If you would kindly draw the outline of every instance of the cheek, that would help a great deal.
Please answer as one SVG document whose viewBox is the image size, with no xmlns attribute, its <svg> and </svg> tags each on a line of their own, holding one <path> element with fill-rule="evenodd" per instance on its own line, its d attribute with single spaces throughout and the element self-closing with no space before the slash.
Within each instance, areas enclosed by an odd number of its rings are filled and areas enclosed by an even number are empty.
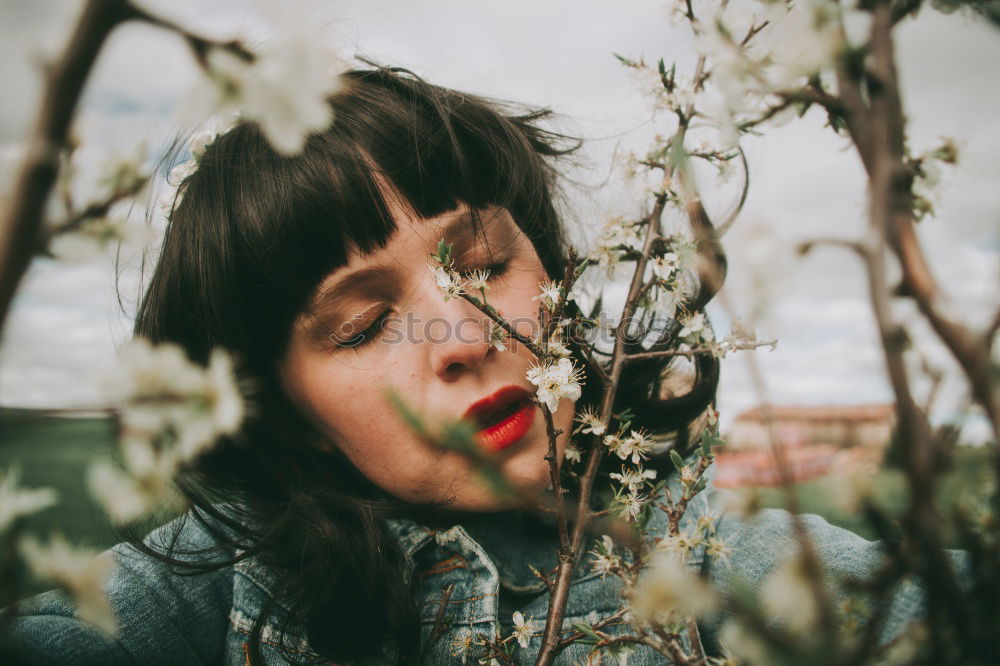
<svg viewBox="0 0 1000 666">
<path fill-rule="evenodd" d="M 540 292 L 540 284 L 549 278 L 537 259 L 513 272 L 504 280 L 500 282 L 494 297 L 489 301 L 499 310 L 518 332 L 527 337 L 534 337 L 538 332 L 538 313 L 539 301 L 535 298 Z"/>
<path fill-rule="evenodd" d="M 385 419 L 376 413 L 378 392 L 374 390 L 375 384 L 356 371 L 336 364 L 299 363 L 287 365 L 283 372 L 283 378 L 286 391 L 292 401 L 332 445 L 336 446 L 350 457 L 362 442 L 376 434 L 380 426 L 384 427 Z"/>
</svg>

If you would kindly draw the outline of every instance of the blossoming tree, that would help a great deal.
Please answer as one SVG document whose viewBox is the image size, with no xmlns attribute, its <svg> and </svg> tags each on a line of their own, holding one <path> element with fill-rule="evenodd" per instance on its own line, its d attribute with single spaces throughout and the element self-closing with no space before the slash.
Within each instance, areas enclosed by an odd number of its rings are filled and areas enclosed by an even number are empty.
<svg viewBox="0 0 1000 666">
<path fill-rule="evenodd" d="M 533 340 L 517 332 L 489 302 L 486 274 L 461 275 L 454 270 L 449 245 L 441 242 L 429 263 L 445 299 L 465 298 L 491 318 L 490 342 L 501 351 L 514 339 L 537 357 L 526 378 L 534 387 L 549 435 L 550 503 L 559 536 L 559 566 L 538 574 L 552 594 L 544 628 L 515 611 L 510 635 L 468 637 L 482 663 L 509 663 L 535 632 L 543 634 L 538 664 L 551 664 L 568 645 L 580 641 L 624 664 L 633 645 L 646 645 L 678 664 L 721 663 L 697 649 L 698 617 L 711 613 L 723 600 L 683 564 L 695 547 L 724 560 L 730 547 L 715 536 L 712 515 L 680 527 L 689 504 L 705 487 L 719 437 L 718 413 L 710 409 L 695 455 L 686 459 L 670 450 L 679 483 L 670 486 L 644 465 L 655 449 L 648 432 L 633 426 L 631 414 L 612 412 L 625 367 L 641 359 L 726 354 L 775 344 L 739 328 L 718 340 L 703 311 L 726 277 L 721 239 L 736 217 L 712 221 L 704 206 L 691 164 L 698 159 L 723 170 L 745 161 L 739 139 L 782 116 L 822 107 L 833 131 L 847 133 L 865 168 L 869 189 L 869 232 L 856 242 L 841 242 L 864 264 L 896 402 L 899 440 L 905 453 L 910 507 L 898 526 L 863 497 L 862 506 L 891 547 L 887 566 L 870 585 L 863 608 L 847 611 L 835 605 L 801 520 L 796 522 L 800 553 L 771 574 L 759 593 L 726 601 L 735 618 L 722 632 L 733 658 L 752 663 L 867 663 L 893 658 L 878 638 L 887 595 L 903 579 L 917 579 L 927 590 L 930 621 L 903 636 L 914 660 L 930 663 L 979 663 L 988 652 L 1000 613 L 1000 545 L 995 528 L 1000 492 L 995 489 L 984 519 L 959 514 L 954 520 L 974 561 L 975 585 L 961 585 L 948 566 L 939 534 L 945 521 L 935 508 L 935 480 L 950 450 L 914 401 L 902 357 L 905 331 L 893 318 L 888 304 L 895 298 L 910 298 L 962 366 L 972 394 L 998 432 L 998 412 L 992 343 L 1000 323 L 999 312 L 984 331 L 973 330 L 948 312 L 913 227 L 928 205 L 913 187 L 957 156 L 950 143 L 918 156 L 908 153 L 894 59 L 892 30 L 920 7 L 920 0 L 868 0 L 853 8 L 831 0 L 733 4 L 687 0 L 670 6 L 693 32 L 700 57 L 689 76 L 666 64 L 619 57 L 646 82 L 668 129 L 629 169 L 648 189 L 648 213 L 638 219 L 612 218 L 586 255 L 571 252 L 562 279 L 538 285 L 540 332 Z M 3 215 L 0 243 L 0 327 L 31 259 L 69 236 L 95 243 L 128 238 L 133 229 L 107 221 L 114 206 L 144 196 L 150 176 L 138 165 L 121 165 L 110 175 L 107 191 L 82 207 L 67 199 L 59 220 L 47 219 L 47 203 L 73 147 L 69 131 L 83 84 L 107 36 L 126 21 L 143 21 L 180 34 L 203 72 L 201 100 L 220 114 L 236 111 L 259 124 L 277 151 L 293 155 L 308 134 L 334 123 L 325 100 L 338 86 L 333 56 L 316 48 L 325 40 L 303 38 L 313 27 L 293 22 L 262 50 L 252 51 L 237 42 L 218 42 L 146 11 L 126 0 L 90 0 L 61 58 L 53 65 L 24 166 Z M 191 363 L 179 348 L 135 341 L 125 349 L 115 395 L 123 469 L 97 463 L 88 471 L 90 486 L 113 520 L 130 523 L 174 498 L 170 481 L 177 470 L 241 424 L 245 409 L 232 358 L 219 349 L 205 368 Z M 0 536 L 35 570 L 72 593 L 84 618 L 113 633 L 116 623 L 100 593 L 109 566 L 53 537 L 47 544 L 21 532 L 18 519 L 55 502 L 51 489 L 20 489 L 16 469 L 0 476 Z M 611 351 L 596 348 L 574 333 L 584 318 L 574 289 L 585 270 L 612 271 L 620 265 L 632 268 Z M 622 609 L 607 620 L 562 629 L 574 563 L 589 548 L 599 573 L 623 579 Z M 593 409 L 580 410 L 561 465 L 552 415 L 562 399 L 579 400 L 582 381 L 599 382 L 602 397 Z M 467 423 L 424 435 L 473 456 L 499 492 L 512 492 L 475 444 Z M 650 346 L 627 345 L 629 323 L 639 314 L 665 313 L 670 323 Z M 595 508 L 591 500 L 598 469 L 605 455 L 620 459 L 616 492 L 608 507 Z M 667 531 L 651 540 L 634 538 L 653 512 L 666 512 Z M 847 39 L 847 15 L 865 18 L 869 30 L 859 41 Z M 214 129 L 192 141 L 193 162 L 172 175 L 179 182 L 214 135 Z M 625 526 L 610 535 L 590 532 L 596 518 L 617 517 Z M 689 139 L 696 126 L 712 128 L 716 143 L 692 149 Z M 667 214 L 687 221 L 687 233 L 666 234 L 662 222 Z M 635 632 L 611 635 L 603 630 L 616 620 L 629 620 Z M 886 266 L 891 259 L 901 268 L 900 288 L 892 289 Z M 414 428 L 424 428 L 423 419 L 396 400 Z M 997 21 L 994 5 L 977 1 L 969 3 Z M 563 496 L 567 479 L 579 489 L 572 505 Z M 782 629 L 768 623 L 774 616 L 786 620 Z"/>
</svg>

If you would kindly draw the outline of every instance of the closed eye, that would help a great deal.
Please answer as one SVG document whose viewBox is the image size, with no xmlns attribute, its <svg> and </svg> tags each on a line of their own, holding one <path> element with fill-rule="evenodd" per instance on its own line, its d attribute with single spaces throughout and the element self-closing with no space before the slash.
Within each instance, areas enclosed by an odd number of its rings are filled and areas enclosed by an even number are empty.
<svg viewBox="0 0 1000 666">
<path fill-rule="evenodd" d="M 506 274 L 510 264 L 510 259 L 504 260 L 488 264 L 484 266 L 476 266 L 459 269 L 458 272 L 467 277 L 477 270 L 484 270 L 489 271 L 489 278 L 491 281 L 501 277 Z"/>
<path fill-rule="evenodd" d="M 392 309 L 386 309 L 366 328 L 362 331 L 357 333 L 352 330 L 343 331 L 343 336 L 333 332 L 328 336 L 337 348 L 359 349 L 367 346 L 374 342 L 383 334 L 385 325 Z M 502 277 L 507 273 L 510 265 L 510 259 L 491 263 L 484 266 L 464 268 L 457 271 L 466 277 L 477 270 L 484 270 L 489 271 L 489 280 L 493 281 Z"/>
<path fill-rule="evenodd" d="M 356 333 L 352 330 L 343 331 L 345 335 L 350 335 L 350 337 L 338 336 L 336 332 L 329 335 L 330 340 L 338 347 L 343 348 L 352 348 L 356 349 L 368 345 L 379 337 L 382 333 L 389 314 L 391 310 L 387 309 L 380 314 L 367 328 L 360 332 Z"/>
</svg>

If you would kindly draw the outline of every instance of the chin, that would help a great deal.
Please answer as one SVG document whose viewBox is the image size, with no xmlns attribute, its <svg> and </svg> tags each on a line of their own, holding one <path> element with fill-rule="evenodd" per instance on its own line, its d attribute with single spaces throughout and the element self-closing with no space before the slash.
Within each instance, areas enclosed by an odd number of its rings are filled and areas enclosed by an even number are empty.
<svg viewBox="0 0 1000 666">
<path fill-rule="evenodd" d="M 469 493 L 466 497 L 458 496 L 451 507 L 457 510 L 472 512 L 496 512 L 515 508 L 531 502 L 543 494 L 550 484 L 547 461 L 541 460 L 542 464 L 529 475 L 523 474 L 528 470 L 519 470 L 523 473 L 512 472 L 503 470 L 506 477 L 518 492 L 518 496 L 512 499 L 498 497 L 484 481 L 477 481 L 477 491 Z"/>
</svg>

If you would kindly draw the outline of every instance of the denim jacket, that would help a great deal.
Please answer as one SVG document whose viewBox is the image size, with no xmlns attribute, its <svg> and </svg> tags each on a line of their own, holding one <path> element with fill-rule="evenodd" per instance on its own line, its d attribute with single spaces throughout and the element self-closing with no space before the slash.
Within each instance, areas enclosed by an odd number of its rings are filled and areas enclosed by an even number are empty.
<svg viewBox="0 0 1000 666">
<path fill-rule="evenodd" d="M 240 666 L 248 663 L 248 641 L 254 621 L 271 594 L 273 575 L 251 557 L 223 570 L 192 576 L 179 576 L 160 563 L 120 544 L 111 549 L 119 564 L 106 585 L 109 598 L 121 628 L 113 641 L 74 617 L 73 605 L 59 592 L 51 591 L 22 602 L 11 626 L 16 637 L 29 645 L 30 664 L 220 664 Z M 514 647 L 516 664 L 533 664 L 539 648 L 549 599 L 543 584 L 532 574 L 529 564 L 545 572 L 555 564 L 555 536 L 525 531 L 510 514 L 487 515 L 438 531 L 407 520 L 388 521 L 405 554 L 409 575 L 415 577 L 425 643 L 429 639 L 445 588 L 454 585 L 447 607 L 452 622 L 431 648 L 429 664 L 479 663 L 474 651 L 461 653 L 462 640 L 475 633 L 509 636 L 513 627 L 512 614 L 516 609 L 534 620 L 536 632 L 527 648 Z M 756 589 L 770 571 L 798 548 L 789 513 L 768 509 L 749 519 L 725 513 L 716 519 L 716 534 L 732 547 L 728 558 L 705 558 L 704 545 L 694 549 L 687 566 L 706 575 L 725 597 L 737 580 Z M 882 547 L 810 514 L 802 517 L 825 567 L 832 575 L 863 575 L 875 571 L 882 558 Z M 592 553 L 583 554 L 574 571 L 564 622 L 565 631 L 578 622 L 594 623 L 619 611 L 621 582 L 614 574 L 603 576 L 592 569 Z M 288 664 L 278 646 L 284 638 L 299 660 L 329 663 L 312 653 L 302 631 L 291 628 L 283 635 L 273 615 L 263 629 L 262 649 L 268 664 Z M 920 615 L 923 596 L 918 584 L 905 584 L 895 591 L 882 635 L 886 641 Z M 690 504 L 681 527 L 713 511 L 716 496 L 711 485 Z M 699 623 L 702 646 L 717 654 L 716 635 L 726 616 L 725 604 L 720 615 Z M 591 646 L 574 642 L 555 659 L 558 664 L 586 663 Z M 196 521 L 188 521 L 181 542 L 203 547 L 212 541 Z M 629 656 L 628 665 L 670 663 L 651 649 L 641 645 Z M 666 532 L 666 515 L 656 510 L 646 533 L 653 538 Z M 632 626 L 621 620 L 602 629 L 608 634 L 630 633 Z M 965 554 L 953 553 L 956 566 L 967 569 Z M 677 493 L 675 477 L 670 484 Z"/>
</svg>

